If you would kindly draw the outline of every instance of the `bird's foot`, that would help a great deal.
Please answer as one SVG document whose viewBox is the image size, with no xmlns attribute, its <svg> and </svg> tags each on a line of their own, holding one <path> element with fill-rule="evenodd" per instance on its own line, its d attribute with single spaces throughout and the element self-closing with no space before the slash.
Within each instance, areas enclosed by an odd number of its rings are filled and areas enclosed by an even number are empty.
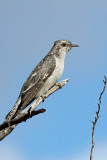
<svg viewBox="0 0 107 160">
<path fill-rule="evenodd" d="M 54 84 L 59 87 L 61 90 L 62 86 L 60 83 L 59 83 Z"/>
<path fill-rule="evenodd" d="M 44 102 L 46 97 L 45 95 L 44 95 L 39 96 L 42 97 L 43 100 L 41 101 Z"/>
</svg>

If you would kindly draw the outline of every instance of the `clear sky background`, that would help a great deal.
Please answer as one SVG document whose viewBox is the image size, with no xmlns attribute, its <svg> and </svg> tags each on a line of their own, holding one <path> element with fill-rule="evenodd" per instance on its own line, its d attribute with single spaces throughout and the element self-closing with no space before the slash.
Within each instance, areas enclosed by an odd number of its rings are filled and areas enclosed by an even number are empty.
<svg viewBox="0 0 107 160">
<path fill-rule="evenodd" d="M 103 88 L 103 83 L 104 75 L 107 75 L 107 0 L 59 0 L 49 1 L 51 0 L 0 0 L 0 123 L 4 120 L 5 115 L 11 110 L 19 94 L 22 85 L 30 73 L 37 64 L 49 51 L 56 40 L 64 39 L 72 41 L 72 43 L 79 44 L 80 48 L 74 48 L 68 53 L 66 57 L 64 73 L 60 80 L 68 78 L 71 79 L 64 88 L 55 93 L 47 99 L 38 108 L 46 108 L 47 111 L 43 114 L 41 114 L 16 127 L 14 131 L 0 143 L 0 159 L 7 160 L 67 160 L 88 160 L 91 146 L 91 139 L 92 125 L 90 120 L 94 120 L 95 114 L 97 107 L 99 95 Z M 107 160 L 107 89 L 102 98 L 100 117 L 95 130 L 95 147 L 93 160 Z"/>
</svg>

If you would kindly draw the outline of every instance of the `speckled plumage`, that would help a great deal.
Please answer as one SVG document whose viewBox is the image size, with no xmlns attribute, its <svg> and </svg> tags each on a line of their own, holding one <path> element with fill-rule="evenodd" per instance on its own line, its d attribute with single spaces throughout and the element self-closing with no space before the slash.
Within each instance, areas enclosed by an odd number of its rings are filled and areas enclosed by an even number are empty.
<svg viewBox="0 0 107 160">
<path fill-rule="evenodd" d="M 78 47 L 78 45 L 74 45 L 69 41 L 63 40 L 59 40 L 54 43 L 54 45 L 50 51 L 45 58 L 41 61 L 40 62 L 31 73 L 23 85 L 20 93 L 19 97 L 14 106 L 14 108 L 17 108 L 17 110 L 14 116 L 29 105 L 32 101 L 46 92 L 58 81 L 62 74 L 64 69 L 64 62 L 66 54 L 72 47 Z M 9 118 L 9 114 L 8 113 L 7 119 Z"/>
<path fill-rule="evenodd" d="M 47 55 L 35 68 L 30 75 L 23 85 L 20 93 L 21 101 L 22 101 L 21 106 L 20 104 L 21 109 L 26 108 L 24 107 L 30 104 L 28 103 L 31 103 L 34 99 L 38 97 L 40 95 L 37 95 L 40 90 L 41 89 L 48 78 L 53 72 L 55 68 L 56 65 L 54 55 Z"/>
</svg>

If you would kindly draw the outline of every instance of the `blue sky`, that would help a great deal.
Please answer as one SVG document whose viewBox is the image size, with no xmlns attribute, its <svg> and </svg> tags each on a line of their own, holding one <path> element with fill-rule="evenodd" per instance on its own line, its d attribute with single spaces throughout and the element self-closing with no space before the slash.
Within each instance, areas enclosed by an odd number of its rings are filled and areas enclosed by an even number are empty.
<svg viewBox="0 0 107 160">
<path fill-rule="evenodd" d="M 43 114 L 37 116 L 20 125 L 7 137 L 0 143 L 1 155 L 2 159 L 17 160 L 17 159 L 24 160 L 49 160 L 71 160 L 69 159 L 78 160 L 78 159 L 83 160 L 89 159 L 89 155 L 91 146 L 91 135 L 92 125 L 90 120 L 94 120 L 95 114 L 97 107 L 99 95 L 102 90 L 104 75 L 107 75 L 107 0 L 101 0 L 88 1 L 84 0 L 65 0 L 67 1 L 57 0 L 52 1 L 32 0 L 0 0 L 0 76 L 1 74 L 0 83 L 0 95 L 1 99 L 0 116 L 0 121 L 2 122 L 5 116 L 10 110 L 14 104 L 19 94 L 22 84 L 33 69 L 37 64 L 49 51 L 56 40 L 63 39 L 69 40 L 73 43 L 79 44 L 80 48 L 73 48 L 66 57 L 64 72 L 60 80 L 68 78 L 71 79 L 65 87 L 51 96 L 43 103 L 38 108 L 46 108 L 47 111 Z M 107 124 L 106 126 L 107 118 L 107 90 L 102 98 L 100 117 L 95 132 L 95 147 L 93 160 L 100 160 L 101 159 L 106 160 L 107 154 Z"/>
</svg>

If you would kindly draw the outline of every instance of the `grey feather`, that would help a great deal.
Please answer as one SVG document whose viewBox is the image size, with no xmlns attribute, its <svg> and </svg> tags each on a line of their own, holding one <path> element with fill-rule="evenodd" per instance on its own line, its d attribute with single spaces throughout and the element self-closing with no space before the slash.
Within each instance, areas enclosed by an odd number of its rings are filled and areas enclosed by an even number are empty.
<svg viewBox="0 0 107 160">
<path fill-rule="evenodd" d="M 55 68 L 56 65 L 54 56 L 51 54 L 52 55 L 47 55 L 35 68 L 31 73 L 30 75 L 23 85 L 20 93 L 19 97 L 21 97 L 21 101 L 20 108 L 21 110 L 25 108 L 26 108 L 26 106 L 30 104 L 36 97 L 37 99 L 37 94 L 43 86 L 45 82 L 48 78 L 53 72 Z"/>
<path fill-rule="evenodd" d="M 73 47 L 78 47 L 78 45 L 73 44 L 69 41 L 63 40 L 59 40 L 54 43 L 54 45 L 48 54 L 35 68 L 25 82 L 22 87 L 19 97 L 10 113 L 6 116 L 6 120 L 11 119 L 13 115 L 13 118 L 22 110 L 28 106 L 31 102 L 39 96 L 43 94 L 49 90 L 59 79 L 61 76 L 63 72 L 64 67 L 64 63 L 65 57 L 68 51 Z"/>
</svg>

